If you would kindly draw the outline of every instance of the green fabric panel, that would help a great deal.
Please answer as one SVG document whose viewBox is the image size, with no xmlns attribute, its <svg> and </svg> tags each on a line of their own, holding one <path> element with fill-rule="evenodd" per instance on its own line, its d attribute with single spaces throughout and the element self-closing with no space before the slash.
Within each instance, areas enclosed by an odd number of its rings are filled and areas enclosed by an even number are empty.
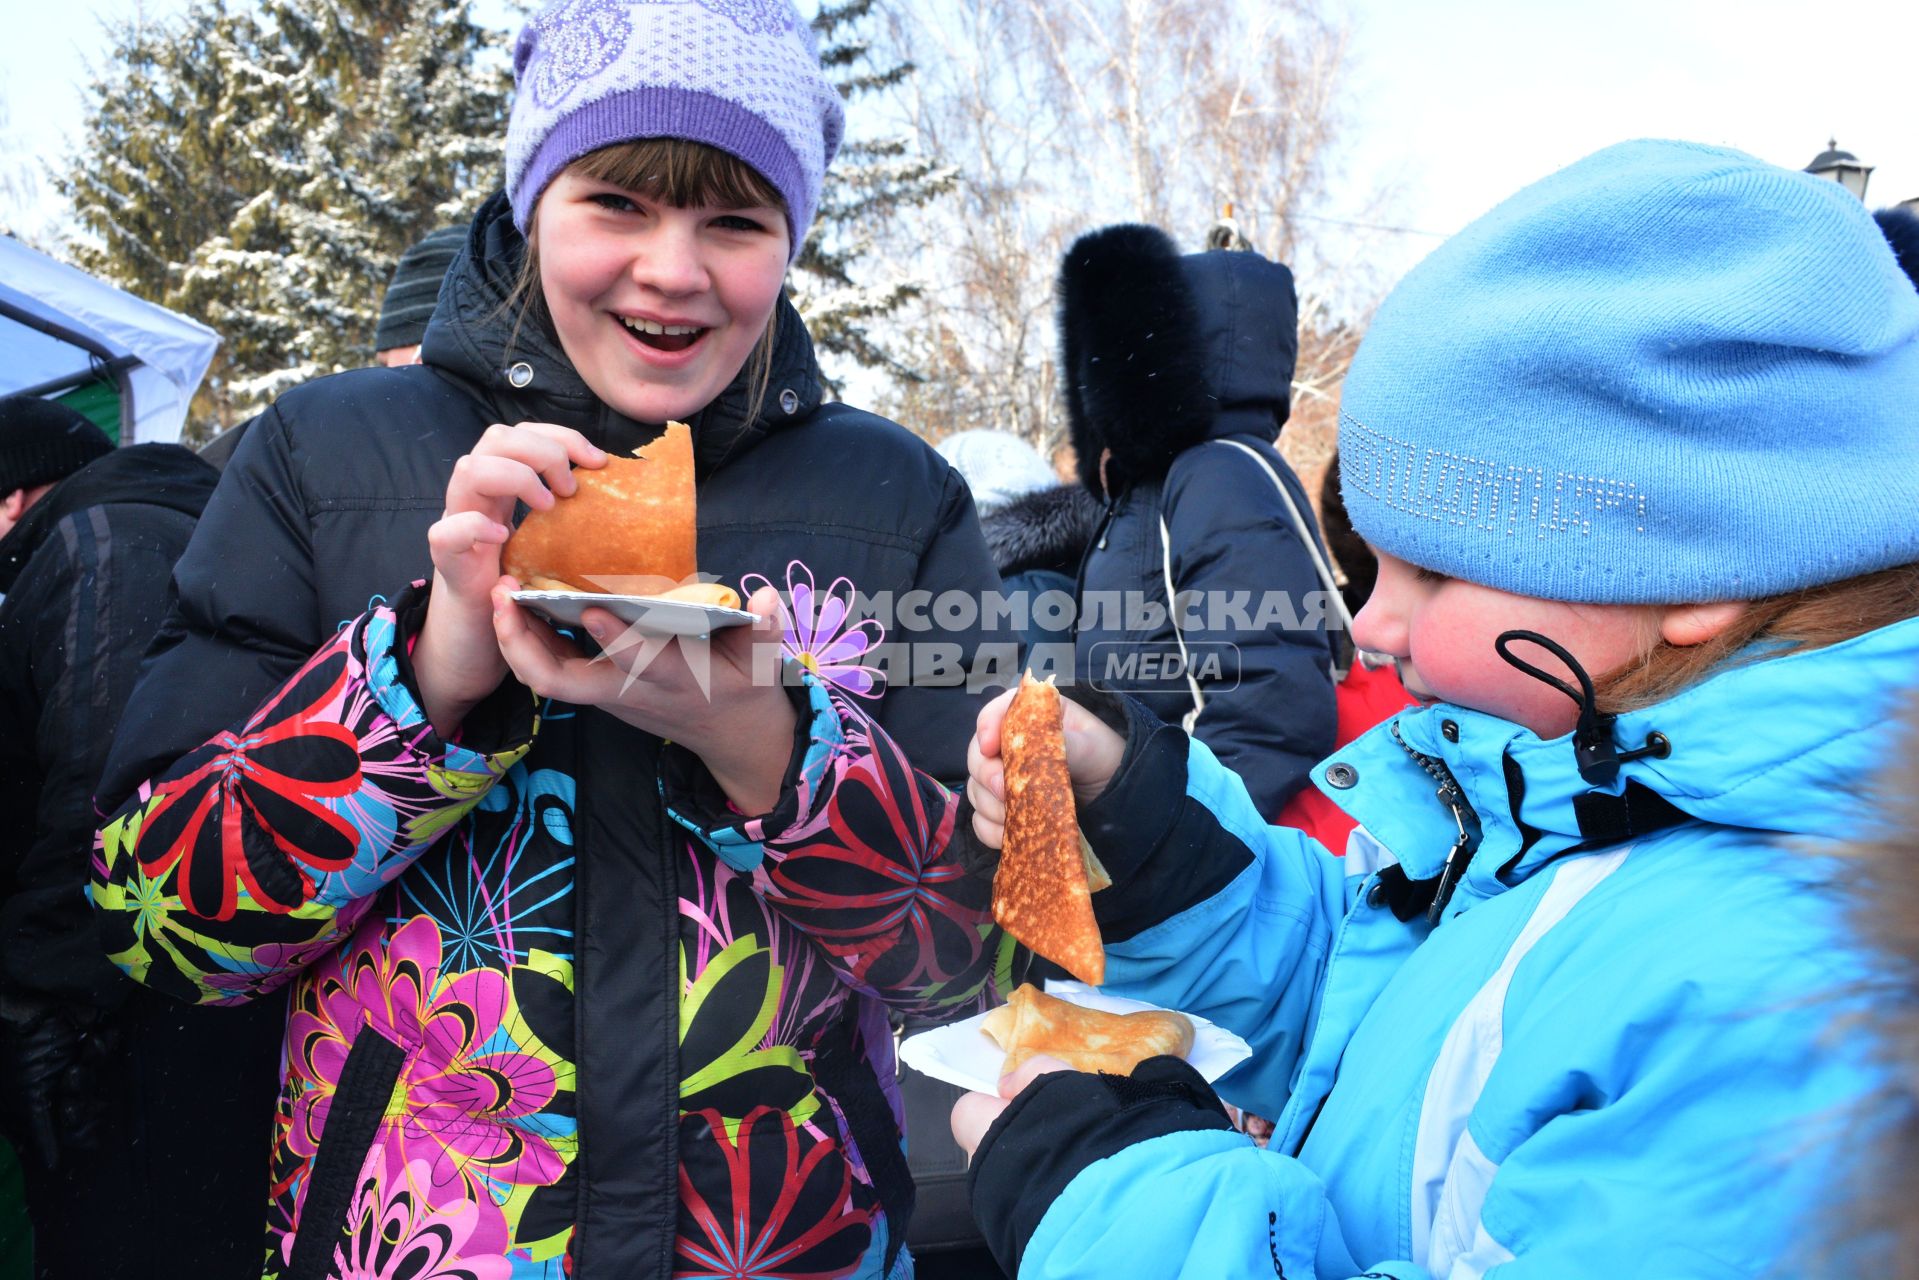
<svg viewBox="0 0 1919 1280">
<path fill-rule="evenodd" d="M 58 402 L 64 404 L 80 413 L 101 428 L 117 446 L 120 442 L 120 422 L 121 406 L 119 391 L 110 383 L 94 381 L 53 398 Z"/>
</svg>

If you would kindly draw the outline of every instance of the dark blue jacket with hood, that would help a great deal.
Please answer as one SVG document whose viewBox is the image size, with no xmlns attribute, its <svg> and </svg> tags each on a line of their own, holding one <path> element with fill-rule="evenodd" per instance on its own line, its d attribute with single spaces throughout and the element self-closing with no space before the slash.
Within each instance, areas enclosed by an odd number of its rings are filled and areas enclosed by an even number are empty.
<svg viewBox="0 0 1919 1280">
<path fill-rule="evenodd" d="M 1081 481 L 1106 507 L 1105 518 L 1080 568 L 1076 677 L 1138 696 L 1166 721 L 1177 722 L 1196 706 L 1167 609 L 1165 550 L 1181 605 L 1177 618 L 1204 704 L 1193 732 L 1245 782 L 1260 811 L 1272 817 L 1335 743 L 1332 653 L 1320 580 L 1273 480 L 1233 440 L 1259 452 L 1285 485 L 1316 541 L 1319 535 L 1304 488 L 1273 446 L 1287 417 L 1296 346 L 1297 303 L 1291 271 L 1252 252 L 1211 251 L 1181 256 L 1163 232 L 1129 224 L 1091 233 L 1072 246 L 1061 271 L 1060 316 L 1067 404 Z"/>
</svg>

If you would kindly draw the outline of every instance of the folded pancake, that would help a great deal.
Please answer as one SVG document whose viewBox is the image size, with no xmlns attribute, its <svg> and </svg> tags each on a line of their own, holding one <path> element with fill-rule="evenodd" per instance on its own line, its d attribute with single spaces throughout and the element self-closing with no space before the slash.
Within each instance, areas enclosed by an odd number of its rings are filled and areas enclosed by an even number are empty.
<svg viewBox="0 0 1919 1280">
<path fill-rule="evenodd" d="M 1010 1073 L 1036 1054 L 1057 1057 L 1080 1071 L 1128 1075 L 1140 1061 L 1163 1054 L 1186 1058 L 1194 1045 L 1195 1031 L 1192 1021 L 1178 1012 L 1153 1010 L 1120 1015 L 1084 1007 L 1048 995 L 1029 984 L 1023 984 L 1011 994 L 1008 1004 L 990 1012 L 981 1027 L 1007 1054 L 1001 1074 Z"/>
<path fill-rule="evenodd" d="M 662 598 L 696 604 L 710 605 L 734 609 L 742 608 L 740 596 L 733 588 L 717 582 L 706 583 L 696 582 L 678 586 L 657 594 Z"/>
<path fill-rule="evenodd" d="M 610 456 L 602 469 L 575 468 L 576 493 L 558 500 L 550 510 L 529 513 L 502 550 L 503 569 L 527 588 L 658 596 L 696 576 L 696 515 L 692 440 L 687 424 L 674 422 L 632 457 Z"/>
<path fill-rule="evenodd" d="M 1088 984 L 1098 985 L 1104 978 L 1104 951 L 1090 901 L 1089 860 L 1080 837 L 1065 752 L 1060 694 L 1051 681 L 1037 682 L 1027 672 L 1007 712 L 1001 734 L 1001 753 L 1005 772 L 1006 814 L 1002 855 L 994 878 L 993 909 L 994 919 L 1017 940 Z"/>
</svg>

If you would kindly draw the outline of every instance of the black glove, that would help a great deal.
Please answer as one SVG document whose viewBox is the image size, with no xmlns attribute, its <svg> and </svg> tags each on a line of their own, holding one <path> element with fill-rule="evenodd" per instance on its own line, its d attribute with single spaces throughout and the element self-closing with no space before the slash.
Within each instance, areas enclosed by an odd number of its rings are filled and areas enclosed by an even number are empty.
<svg viewBox="0 0 1919 1280">
<path fill-rule="evenodd" d="M 106 1069 L 123 1049 L 123 1033 L 98 1011 L 19 997 L 0 999 L 0 1106 L 4 1106 L 7 1132 L 46 1168 L 57 1167 L 61 1152 L 91 1149 L 98 1144 L 111 1103 Z"/>
<path fill-rule="evenodd" d="M 1081 1170 L 1132 1145 L 1177 1132 L 1232 1129 L 1232 1124 L 1215 1092 L 1190 1064 L 1168 1055 L 1143 1060 L 1129 1076 L 1062 1071 L 1040 1076 L 1027 1086 L 989 1127 L 973 1157 L 967 1178 L 975 1217 L 996 1260 L 1009 1275 L 1016 1274 L 1027 1243 L 1052 1204 Z"/>
</svg>

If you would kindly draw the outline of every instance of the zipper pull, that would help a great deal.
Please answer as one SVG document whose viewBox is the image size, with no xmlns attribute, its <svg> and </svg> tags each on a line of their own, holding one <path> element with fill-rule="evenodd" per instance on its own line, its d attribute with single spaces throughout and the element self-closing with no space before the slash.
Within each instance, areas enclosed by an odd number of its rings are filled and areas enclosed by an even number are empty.
<svg viewBox="0 0 1919 1280">
<path fill-rule="evenodd" d="M 1436 797 L 1448 806 L 1458 829 L 1458 834 L 1444 861 L 1427 915 L 1428 923 L 1436 925 L 1460 878 L 1469 862 L 1474 841 L 1468 827 L 1463 809 L 1463 798 L 1455 786 L 1449 785 L 1436 789 Z"/>
</svg>

